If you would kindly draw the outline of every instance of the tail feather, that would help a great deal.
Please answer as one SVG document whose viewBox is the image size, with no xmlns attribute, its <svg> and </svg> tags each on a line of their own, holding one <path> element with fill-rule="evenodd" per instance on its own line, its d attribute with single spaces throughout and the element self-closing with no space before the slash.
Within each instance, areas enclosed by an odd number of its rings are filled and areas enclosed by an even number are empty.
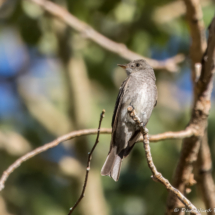
<svg viewBox="0 0 215 215">
<path fill-rule="evenodd" d="M 109 176 L 115 180 L 113 181 L 118 181 L 120 173 L 121 166 L 122 160 L 122 159 L 118 154 L 117 156 L 116 149 L 118 148 L 114 147 L 113 147 L 110 152 L 102 168 L 101 173 L 104 177 L 105 175 Z"/>
<path fill-rule="evenodd" d="M 110 177 L 114 179 L 114 181 L 118 181 L 120 174 L 121 166 L 122 162 L 122 158 L 120 156 L 116 155 L 116 156 L 113 167 L 112 168 L 112 172 L 111 170 L 110 174 L 111 172 Z"/>
</svg>

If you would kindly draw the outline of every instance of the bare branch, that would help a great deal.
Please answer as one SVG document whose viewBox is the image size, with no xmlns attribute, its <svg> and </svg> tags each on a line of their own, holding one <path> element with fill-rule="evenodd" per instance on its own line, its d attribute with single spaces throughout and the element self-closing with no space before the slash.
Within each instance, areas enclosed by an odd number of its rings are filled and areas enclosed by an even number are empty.
<svg viewBox="0 0 215 215">
<path fill-rule="evenodd" d="M 0 179 L 0 191 L 3 190 L 4 186 L 5 183 L 10 174 L 16 169 L 24 162 L 33 157 L 51 148 L 55 147 L 61 143 L 61 142 L 72 139 L 76 137 L 84 136 L 94 134 L 96 134 L 98 130 L 96 129 L 83 129 L 85 130 L 80 130 L 71 132 L 60 137 L 51 142 L 39 147 L 28 153 L 19 158 L 4 171 L 3 174 Z M 195 135 L 195 130 L 188 127 L 187 129 L 183 131 L 173 132 L 166 132 L 162 134 L 159 134 L 150 136 L 150 141 L 152 142 L 156 142 L 160 140 L 169 139 L 173 139 L 180 138 L 180 139 L 194 135 Z M 101 134 L 111 134 L 112 130 L 113 129 L 107 128 L 101 128 L 100 131 Z M 139 142 L 143 140 L 142 137 L 136 142 Z"/>
<path fill-rule="evenodd" d="M 58 145 L 62 142 L 68 140 L 73 139 L 73 138 L 87 135 L 92 134 L 96 134 L 98 130 L 99 129 L 86 129 L 84 130 L 74 131 L 60 137 L 51 142 L 39 147 L 32 151 L 24 155 L 15 161 L 13 164 L 9 166 L 7 170 L 4 171 L 2 176 L 0 180 L 0 192 L 4 187 L 5 181 L 6 181 L 10 174 L 24 162 L 33 157 L 45 151 Z M 100 133 L 106 134 L 110 134 L 111 133 L 111 129 L 107 129 L 103 128 L 105 129 L 100 129 Z"/>
<path fill-rule="evenodd" d="M 44 0 L 28 0 L 40 6 L 51 14 L 57 17 L 74 29 L 79 32 L 83 35 L 96 43 L 106 49 L 112 52 L 117 54 L 122 57 L 130 61 L 133 60 L 142 58 L 146 59 L 151 66 L 155 69 L 164 69 L 169 71 L 170 72 L 175 72 L 179 69 L 178 68 L 177 64 L 182 62 L 184 60 L 184 56 L 183 54 L 179 54 L 171 58 L 161 61 L 156 60 L 147 58 L 134 52 L 130 50 L 123 44 L 117 43 L 111 40 L 94 30 L 93 28 L 77 18 L 71 14 L 65 9 L 50 1 Z"/>
<path fill-rule="evenodd" d="M 181 131 L 175 132 L 170 131 L 163 133 L 149 136 L 150 142 L 157 142 L 162 140 L 173 139 L 182 139 L 188 137 L 190 137 L 194 135 L 198 135 L 196 133 L 196 129 L 192 127 L 187 127 L 186 129 Z M 137 142 L 141 142 L 143 141 L 143 137 L 141 136 L 138 140 Z"/>
<path fill-rule="evenodd" d="M 199 127 L 203 125 L 202 129 L 199 133 L 207 135 L 207 117 L 210 107 L 210 96 L 212 87 L 212 83 L 211 78 L 212 70 L 208 67 L 204 65 L 206 59 L 201 60 L 206 48 L 206 35 L 202 18 L 202 12 L 199 0 L 184 0 L 186 7 L 186 13 L 188 22 L 190 29 L 191 34 L 192 42 L 190 49 L 190 54 L 192 62 L 192 78 L 194 85 L 194 100 L 193 117 L 191 123 L 195 124 Z M 185 139 L 182 148 L 181 155 L 174 178 L 174 185 L 182 192 L 187 192 L 188 188 L 193 177 L 193 163 L 197 160 L 197 156 L 208 156 L 204 158 L 211 164 L 210 155 L 210 151 L 208 151 L 207 155 L 203 152 L 205 147 L 208 148 L 208 144 L 201 140 L 208 138 L 204 136 L 205 137 L 195 138 L 196 137 Z M 214 191 L 212 187 L 214 188 L 212 176 L 210 172 L 206 174 L 199 175 L 198 173 L 201 169 L 197 170 L 197 177 L 198 185 L 202 191 L 204 201 L 207 208 L 214 208 L 215 201 L 214 200 Z M 180 206 L 180 202 L 175 198 L 174 199 L 170 192 L 167 204 L 168 209 L 167 213 L 176 215 L 173 209 Z M 195 169 L 201 168 L 205 163 L 202 157 L 198 159 L 198 167 Z M 206 119 L 202 121 L 200 118 L 202 118 L 201 113 L 203 109 L 206 109 L 204 114 Z M 214 46 L 210 47 L 211 45 L 211 38 L 208 42 L 208 47 L 214 50 Z M 204 56 L 209 55 L 213 58 L 213 53 L 210 51 Z M 207 66 L 212 66 L 213 64 L 211 61 Z M 207 81 L 204 82 L 205 78 L 202 77 L 206 76 Z M 178 214 L 184 214 L 180 210 Z M 203 145 L 200 147 L 201 144 L 206 144 L 206 146 Z M 208 184 L 211 184 L 209 189 Z M 199 63 L 202 61 L 203 65 Z M 200 75 L 201 77 L 200 81 L 199 79 Z M 197 83 L 195 86 L 195 81 Z"/>
<path fill-rule="evenodd" d="M 146 157 L 148 165 L 153 175 L 153 177 L 152 175 L 153 180 L 161 182 L 168 190 L 172 191 L 173 195 L 174 193 L 180 201 L 194 214 L 200 214 L 195 206 L 178 190 L 172 186 L 168 180 L 164 178 L 160 172 L 158 172 L 153 162 L 152 156 L 151 154 L 149 142 L 148 129 L 144 127 L 143 126 L 135 112 L 135 109 L 131 106 L 128 107 L 128 112 L 130 116 L 136 123 L 140 128 L 141 132 L 143 136 L 143 141 Z"/>
<path fill-rule="evenodd" d="M 183 193 L 185 193 L 187 187 L 190 183 L 191 174 L 193 170 L 193 164 L 196 162 L 200 146 L 201 139 L 204 135 L 205 130 L 207 127 L 207 120 L 210 108 L 210 101 L 211 93 L 213 85 L 212 79 L 215 71 L 214 69 L 215 63 L 215 17 L 210 24 L 209 30 L 208 47 L 202 59 L 202 68 L 200 77 L 194 88 L 194 106 L 192 112 L 192 116 L 190 121 L 190 125 L 196 128 L 199 136 L 194 136 L 187 138 L 183 141 L 182 149 L 179 161 L 176 170 L 174 177 L 173 185 L 179 189 Z M 173 210 L 175 208 L 180 206 L 180 202 L 170 193 L 168 198 L 167 205 L 167 214 L 172 214 L 176 215 Z"/>
<path fill-rule="evenodd" d="M 97 137 L 95 143 L 92 148 L 89 154 L 88 155 L 87 165 L 85 179 L 83 187 L 82 192 L 78 200 L 72 208 L 70 208 L 70 210 L 68 214 L 69 215 L 73 214 L 72 213 L 78 205 L 82 199 L 84 197 L 87 184 L 89 172 L 90 171 L 90 167 L 92 156 L 93 153 L 99 141 L 100 130 L 102 121 L 103 117 L 104 119 L 105 110 L 103 110 L 100 116 L 99 127 L 98 125 L 97 133 Z"/>
<path fill-rule="evenodd" d="M 214 209 L 215 207 L 215 188 L 213 179 L 212 174 L 212 163 L 210 149 L 208 144 L 207 131 L 206 129 L 204 137 L 202 139 L 197 161 L 195 167 L 195 174 L 197 182 L 198 188 L 199 188 L 205 204 L 205 208 L 208 209 Z M 214 210 L 210 212 L 207 214 L 214 214 Z"/>
<path fill-rule="evenodd" d="M 194 84 L 196 80 L 195 69 L 195 64 L 200 63 L 203 55 L 207 47 L 205 30 L 203 20 L 201 5 L 199 0 L 184 0 L 184 1 L 186 8 L 186 14 L 188 23 L 190 28 L 191 40 L 190 55 L 192 62 L 192 76 L 193 82 Z"/>
</svg>

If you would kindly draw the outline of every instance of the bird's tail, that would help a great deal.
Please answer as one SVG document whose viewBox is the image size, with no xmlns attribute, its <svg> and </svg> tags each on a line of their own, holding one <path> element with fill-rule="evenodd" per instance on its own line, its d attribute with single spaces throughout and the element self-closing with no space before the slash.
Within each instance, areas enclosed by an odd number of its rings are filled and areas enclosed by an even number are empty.
<svg viewBox="0 0 215 215">
<path fill-rule="evenodd" d="M 113 147 L 108 155 L 104 164 L 101 171 L 101 173 L 104 177 L 105 175 L 109 176 L 115 180 L 113 181 L 118 181 L 120 173 L 121 166 L 122 160 L 122 158 L 118 155 L 117 154 L 117 147 Z"/>
</svg>

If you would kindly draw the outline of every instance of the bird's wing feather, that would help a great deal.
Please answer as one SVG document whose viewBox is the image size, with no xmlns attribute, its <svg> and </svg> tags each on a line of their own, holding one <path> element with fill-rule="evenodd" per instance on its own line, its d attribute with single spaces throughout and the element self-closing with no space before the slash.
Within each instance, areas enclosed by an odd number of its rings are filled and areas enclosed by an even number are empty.
<svg viewBox="0 0 215 215">
<path fill-rule="evenodd" d="M 156 97 L 155 101 L 156 99 L 154 107 L 157 105 L 158 95 L 157 87 L 155 86 Z"/>
<path fill-rule="evenodd" d="M 112 126 L 113 130 L 112 132 L 114 131 L 116 127 L 118 115 L 118 112 L 120 108 L 123 96 L 126 90 L 128 82 L 129 82 L 130 77 L 127 77 L 127 78 L 122 84 L 120 88 L 119 93 L 117 97 L 117 99 L 115 105 L 114 111 L 112 119 Z"/>
</svg>

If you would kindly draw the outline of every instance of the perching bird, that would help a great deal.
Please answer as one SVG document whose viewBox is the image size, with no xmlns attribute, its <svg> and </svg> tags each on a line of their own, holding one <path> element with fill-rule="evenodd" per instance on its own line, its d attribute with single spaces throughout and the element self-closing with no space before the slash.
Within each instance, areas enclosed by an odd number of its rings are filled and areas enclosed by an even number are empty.
<svg viewBox="0 0 215 215">
<path fill-rule="evenodd" d="M 130 152 L 140 135 L 140 129 L 129 115 L 127 111 L 128 106 L 132 106 L 140 120 L 143 124 L 145 126 L 149 120 L 153 109 L 157 102 L 157 88 L 155 82 L 156 80 L 153 69 L 145 60 L 141 59 L 139 60 L 135 60 L 131 62 L 126 65 L 117 65 L 125 69 L 128 76 L 121 86 L 119 92 L 116 102 L 112 120 L 112 134 L 110 146 L 110 150 L 101 171 L 101 174 L 109 176 L 117 182 L 119 178 L 121 165 L 123 158 L 127 156 Z"/>
</svg>

